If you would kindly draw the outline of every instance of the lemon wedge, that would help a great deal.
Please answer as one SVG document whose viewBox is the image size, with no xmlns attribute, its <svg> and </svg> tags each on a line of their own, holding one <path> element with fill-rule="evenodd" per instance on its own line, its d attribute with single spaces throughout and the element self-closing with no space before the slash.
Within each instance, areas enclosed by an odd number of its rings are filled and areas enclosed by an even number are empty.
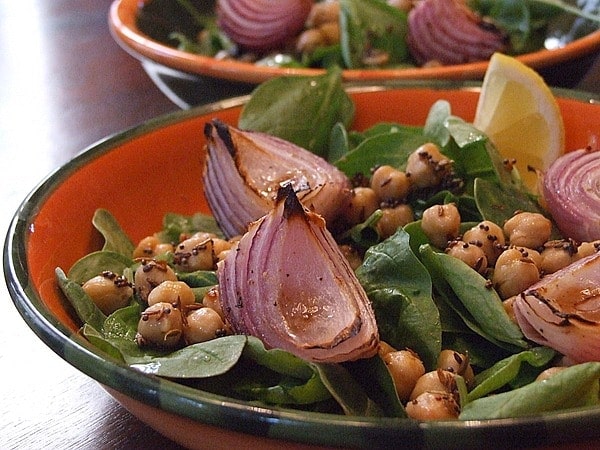
<svg viewBox="0 0 600 450">
<path fill-rule="evenodd" d="M 496 52 L 490 60 L 483 82 L 473 124 L 477 128 L 487 134 L 490 139 L 504 158 L 516 159 L 516 166 L 525 185 L 535 193 L 537 185 L 537 175 L 531 168 L 545 171 L 554 160 L 564 153 L 565 135 L 563 119 L 555 97 L 541 76 L 532 69 L 512 57 Z"/>
</svg>

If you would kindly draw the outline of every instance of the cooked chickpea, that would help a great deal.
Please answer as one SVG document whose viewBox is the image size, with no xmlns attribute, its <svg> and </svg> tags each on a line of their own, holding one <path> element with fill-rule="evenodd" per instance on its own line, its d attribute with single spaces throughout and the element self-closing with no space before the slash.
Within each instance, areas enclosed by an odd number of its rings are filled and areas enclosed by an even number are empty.
<svg viewBox="0 0 600 450">
<path fill-rule="evenodd" d="M 183 330 L 185 340 L 188 345 L 207 341 L 226 334 L 226 330 L 225 325 L 220 315 L 214 309 L 207 307 L 204 307 L 191 311 L 186 317 Z"/>
<path fill-rule="evenodd" d="M 541 254 L 536 250 L 532 250 L 534 249 L 523 247 L 517 246 L 511 247 L 516 249 L 521 253 L 524 258 L 528 258 L 532 260 L 536 265 L 538 269 L 541 267 L 542 259 Z"/>
<path fill-rule="evenodd" d="M 418 379 L 410 395 L 410 400 L 413 400 L 423 393 L 426 392 L 440 392 L 451 393 L 456 390 L 456 383 L 453 373 L 447 370 L 439 369 L 434 370 L 424 374 Z"/>
<path fill-rule="evenodd" d="M 514 303 L 517 297 L 518 296 L 513 296 L 503 300 L 502 305 L 505 311 L 511 320 L 515 323 L 517 323 L 516 317 L 514 311 Z"/>
<path fill-rule="evenodd" d="M 576 256 L 578 260 L 579 259 L 587 257 L 592 255 L 599 251 L 600 251 L 600 240 L 596 241 L 588 242 L 584 242 L 579 245 Z"/>
<path fill-rule="evenodd" d="M 375 192 L 370 187 L 357 187 L 352 190 L 352 194 L 350 198 L 350 201 L 346 210 L 346 218 L 350 224 L 357 224 L 362 222 L 365 220 L 374 212 L 379 208 L 379 200 Z"/>
<path fill-rule="evenodd" d="M 476 245 L 465 242 L 461 240 L 455 240 L 450 242 L 446 249 L 446 253 L 464 262 L 479 273 L 485 273 L 488 265 L 486 256 L 482 248 Z"/>
<path fill-rule="evenodd" d="M 381 165 L 374 171 L 370 181 L 370 186 L 375 192 L 381 201 L 387 201 L 391 202 L 404 200 L 409 192 L 410 184 L 408 178 L 405 173 L 389 165 Z"/>
<path fill-rule="evenodd" d="M 83 289 L 96 305 L 105 315 L 109 315 L 115 311 L 128 305 L 133 293 L 133 289 L 130 282 L 125 278 L 109 271 L 105 271 L 100 275 L 94 277 L 83 284 Z"/>
<path fill-rule="evenodd" d="M 136 270 L 134 277 L 134 281 L 135 289 L 140 298 L 145 302 L 147 302 L 148 296 L 152 289 L 153 289 L 164 281 L 177 281 L 177 276 L 171 267 L 164 261 L 148 260 L 142 260 L 141 265 Z"/>
<path fill-rule="evenodd" d="M 406 12 L 410 11 L 413 7 L 413 4 L 414 0 L 386 0 L 389 5 Z"/>
<path fill-rule="evenodd" d="M 448 242 L 458 237 L 461 219 L 458 209 L 454 203 L 450 203 L 443 205 L 435 205 L 426 209 L 423 213 L 421 225 L 424 232 L 433 245 L 439 248 L 446 248 Z"/>
<path fill-rule="evenodd" d="M 362 264 L 362 258 L 356 248 L 346 244 L 342 244 L 338 246 L 338 247 L 343 255 L 349 263 L 352 269 L 355 270 Z"/>
<path fill-rule="evenodd" d="M 202 304 L 206 307 L 210 308 L 216 311 L 223 320 L 225 317 L 221 307 L 218 287 L 217 286 L 213 286 L 206 292 L 202 300 Z"/>
<path fill-rule="evenodd" d="M 504 249 L 505 243 L 505 239 L 503 231 L 497 224 L 487 220 L 481 222 L 472 228 L 466 231 L 463 236 L 463 241 L 476 245 L 482 248 L 486 256 L 489 265 L 494 265 L 498 257 Z"/>
<path fill-rule="evenodd" d="M 318 29 L 324 37 L 326 45 L 331 45 L 339 43 L 340 39 L 340 31 L 339 24 L 336 20 L 335 22 L 331 22 L 325 23 L 319 26 Z"/>
<path fill-rule="evenodd" d="M 398 229 L 411 222 L 414 221 L 414 214 L 410 205 L 406 204 L 402 204 L 394 206 L 382 208 L 382 215 L 376 225 L 377 230 L 380 236 L 384 239 L 394 234 Z"/>
<path fill-rule="evenodd" d="M 156 303 L 142 312 L 138 325 L 136 340 L 139 346 L 154 346 L 162 348 L 173 348 L 178 346 L 181 340 L 183 333 L 183 317 L 181 311 L 168 303 Z"/>
<path fill-rule="evenodd" d="M 169 303 L 178 308 L 184 309 L 187 306 L 195 304 L 195 296 L 193 290 L 185 283 L 181 281 L 176 281 L 166 280 L 150 291 L 147 299 L 148 305 L 152 305 L 156 303 Z"/>
<path fill-rule="evenodd" d="M 408 402 L 405 409 L 408 416 L 414 419 L 423 421 L 432 420 L 444 420 L 457 419 L 460 412 L 459 406 L 453 396 L 449 393 L 437 392 L 424 392 L 416 398 Z"/>
<path fill-rule="evenodd" d="M 498 258 L 495 265 L 492 279 L 493 285 L 502 299 L 506 299 L 520 293 L 532 285 L 540 279 L 540 275 L 539 270 L 532 259 L 526 257 L 517 249 L 511 247 L 502 253 Z"/>
<path fill-rule="evenodd" d="M 200 232 L 195 234 L 179 243 L 175 248 L 174 257 L 174 265 L 181 271 L 190 272 L 200 270 L 214 270 L 216 259 L 213 241 L 214 236 L 208 233 L 204 233 Z"/>
<path fill-rule="evenodd" d="M 432 143 L 426 143 L 412 152 L 407 161 L 406 173 L 412 186 L 419 189 L 434 187 L 440 184 L 444 177 L 451 168 L 452 161 L 443 155 L 438 146 Z"/>
<path fill-rule="evenodd" d="M 163 243 L 159 240 L 157 236 L 153 235 L 152 236 L 148 236 L 140 240 L 133 253 L 133 258 L 151 258 L 157 255 L 162 254 L 173 251 L 173 246 L 168 243 Z"/>
<path fill-rule="evenodd" d="M 446 349 L 442 350 L 437 360 L 437 368 L 462 376 L 468 386 L 472 384 L 474 380 L 474 372 L 469 362 L 469 357 L 453 350 Z"/>
<path fill-rule="evenodd" d="M 300 53 L 310 53 L 314 52 L 317 48 L 322 47 L 326 45 L 326 37 L 319 29 L 315 28 L 310 28 L 303 31 L 299 36 L 296 42 L 296 51 Z"/>
<path fill-rule="evenodd" d="M 419 378 L 424 375 L 425 371 L 424 365 L 416 353 L 408 349 L 406 350 L 392 351 L 385 354 L 382 358 L 393 380 L 395 388 L 399 398 L 402 402 L 406 402 L 409 398 Z"/>
<path fill-rule="evenodd" d="M 576 243 L 570 240 L 553 240 L 545 243 L 540 255 L 542 260 L 540 267 L 540 271 L 544 274 L 548 274 L 553 273 L 567 266 L 579 258 L 577 255 L 578 251 Z"/>
<path fill-rule="evenodd" d="M 318 2 L 313 5 L 306 21 L 307 27 L 318 27 L 326 23 L 337 22 L 339 17 L 340 5 L 338 0 L 325 0 L 327 1 Z"/>
<path fill-rule="evenodd" d="M 397 351 L 396 348 L 395 348 L 388 343 L 384 341 L 380 340 L 378 348 L 378 355 L 382 358 L 388 353 Z"/>
<path fill-rule="evenodd" d="M 525 212 L 521 212 L 516 214 L 505 223 L 503 228 L 504 232 L 508 238 L 510 245 L 521 246 L 535 249 L 542 246 L 551 236 L 552 228 L 552 224 L 550 220 L 538 213 Z"/>
</svg>

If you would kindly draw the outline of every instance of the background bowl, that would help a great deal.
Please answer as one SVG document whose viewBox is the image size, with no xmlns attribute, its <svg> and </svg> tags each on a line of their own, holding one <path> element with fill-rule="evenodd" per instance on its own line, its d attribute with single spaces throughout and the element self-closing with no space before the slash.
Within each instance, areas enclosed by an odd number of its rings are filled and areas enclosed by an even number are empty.
<svg viewBox="0 0 600 450">
<path fill-rule="evenodd" d="M 168 380 L 141 373 L 107 357 L 78 334 L 78 324 L 57 286 L 54 275 L 56 266 L 67 270 L 78 258 L 101 247 L 101 238 L 90 222 L 96 208 L 109 209 L 134 241 L 160 229 L 163 215 L 168 211 L 186 214 L 209 211 L 201 186 L 201 166 L 204 155 L 203 124 L 216 117 L 235 126 L 244 98 L 238 98 L 161 117 L 95 144 L 45 179 L 23 202 L 9 228 L 4 251 L 4 270 L 10 293 L 23 319 L 47 345 L 68 362 L 97 381 L 132 413 L 167 437 L 190 448 L 280 448 L 285 439 L 287 448 L 303 448 L 311 445 L 374 448 L 391 446 L 400 442 L 407 447 L 451 448 L 531 446 L 600 439 L 600 408 L 562 412 L 518 419 L 460 422 L 419 423 L 408 419 L 346 417 L 276 408 L 270 409 L 189 388 Z M 430 82 L 357 87 L 350 89 L 357 110 L 354 128 L 361 129 L 380 121 L 395 121 L 415 125 L 423 124 L 430 106 L 441 97 L 452 104 L 454 114 L 472 121 L 479 90 L 468 86 L 457 88 L 456 83 Z M 586 145 L 592 135 L 600 135 L 600 104 L 580 94 L 562 92 L 559 101 L 565 119 L 567 146 L 572 149 Z"/>
<path fill-rule="evenodd" d="M 115 0 L 111 6 L 109 14 L 109 27 L 116 41 L 129 53 L 140 61 L 148 75 L 167 97 L 180 107 L 185 108 L 214 101 L 227 96 L 247 94 L 260 82 L 280 75 L 313 75 L 323 73 L 322 69 L 268 67 L 232 60 L 221 60 L 178 50 L 157 41 L 141 32 L 136 23 L 136 18 L 141 2 L 137 0 Z M 542 50 L 518 56 L 519 60 L 539 71 L 551 86 L 573 88 L 590 67 L 600 46 L 600 29 L 586 36 L 569 43 L 563 47 L 550 50 Z M 345 70 L 343 76 L 346 81 L 368 81 L 422 79 L 440 79 L 471 80 L 482 79 L 488 65 L 486 61 L 447 66 L 423 68 Z"/>
</svg>

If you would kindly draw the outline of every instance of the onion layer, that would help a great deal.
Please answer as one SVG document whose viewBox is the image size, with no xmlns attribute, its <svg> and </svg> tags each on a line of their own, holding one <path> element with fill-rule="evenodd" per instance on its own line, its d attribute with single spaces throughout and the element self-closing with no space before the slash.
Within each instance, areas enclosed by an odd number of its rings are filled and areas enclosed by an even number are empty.
<svg viewBox="0 0 600 450">
<path fill-rule="evenodd" d="M 236 250 L 230 251 L 225 259 L 218 264 L 217 272 L 219 283 L 221 308 L 235 333 L 252 335 L 261 339 L 267 348 L 282 348 L 306 360 L 318 362 L 340 362 L 373 356 L 377 352 L 378 332 L 374 314 L 365 292 L 320 216 L 304 209 L 294 193 L 292 186 L 288 184 L 280 189 L 275 208 L 267 215 L 251 225 L 248 232 L 242 237 Z"/>
<path fill-rule="evenodd" d="M 291 182 L 304 206 L 323 216 L 327 222 L 334 220 L 351 195 L 349 179 L 343 173 L 320 157 L 287 141 L 259 132 L 243 131 L 215 120 L 205 126 L 208 153 L 203 173 L 205 193 L 213 214 L 226 235 L 230 237 L 244 233 L 249 223 L 263 216 L 271 210 L 278 190 L 281 185 Z"/>
<path fill-rule="evenodd" d="M 600 252 L 577 261 L 564 269 L 547 276 L 518 296 L 513 305 L 516 318 L 525 336 L 536 343 L 554 348 L 574 362 L 600 361 Z"/>
<path fill-rule="evenodd" d="M 600 239 L 600 151 L 587 148 L 567 153 L 563 155 L 554 162 L 543 176 L 543 194 L 545 205 L 553 217 L 561 231 L 565 236 L 581 242 L 592 241 Z"/>
<path fill-rule="evenodd" d="M 506 36 L 490 23 L 485 21 L 467 6 L 463 0 L 422 0 L 409 12 L 408 21 L 408 36 L 407 40 L 411 53 L 420 65 L 432 61 L 436 61 L 445 65 L 458 64 L 489 59 L 494 52 L 504 50 L 506 46 Z"/>
<path fill-rule="evenodd" d="M 298 34 L 303 28 L 313 4 L 313 0 L 218 0 L 216 6 L 217 23 L 222 30 L 237 44 L 247 49 L 255 51 L 265 51 L 275 49 Z"/>
</svg>

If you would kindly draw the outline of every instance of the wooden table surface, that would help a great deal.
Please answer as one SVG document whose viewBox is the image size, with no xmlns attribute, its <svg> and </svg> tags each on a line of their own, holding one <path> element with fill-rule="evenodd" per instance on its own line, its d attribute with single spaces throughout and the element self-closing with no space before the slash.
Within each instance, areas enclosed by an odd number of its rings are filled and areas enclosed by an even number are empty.
<svg viewBox="0 0 600 450">
<path fill-rule="evenodd" d="M 152 83 L 139 64 L 113 41 L 106 26 L 110 0 L 0 0 L 0 231 L 5 234 L 10 219 L 25 196 L 43 177 L 95 141 L 156 116 L 177 109 Z M 175 449 L 180 447 L 156 433 L 125 410 L 95 382 L 66 363 L 41 342 L 25 324 L 16 311 L 3 282 L 0 292 L 0 436 L 0 449 L 101 449 L 118 448 Z M 600 59 L 579 83 L 578 87 L 599 93 L 600 89 Z"/>
</svg>

